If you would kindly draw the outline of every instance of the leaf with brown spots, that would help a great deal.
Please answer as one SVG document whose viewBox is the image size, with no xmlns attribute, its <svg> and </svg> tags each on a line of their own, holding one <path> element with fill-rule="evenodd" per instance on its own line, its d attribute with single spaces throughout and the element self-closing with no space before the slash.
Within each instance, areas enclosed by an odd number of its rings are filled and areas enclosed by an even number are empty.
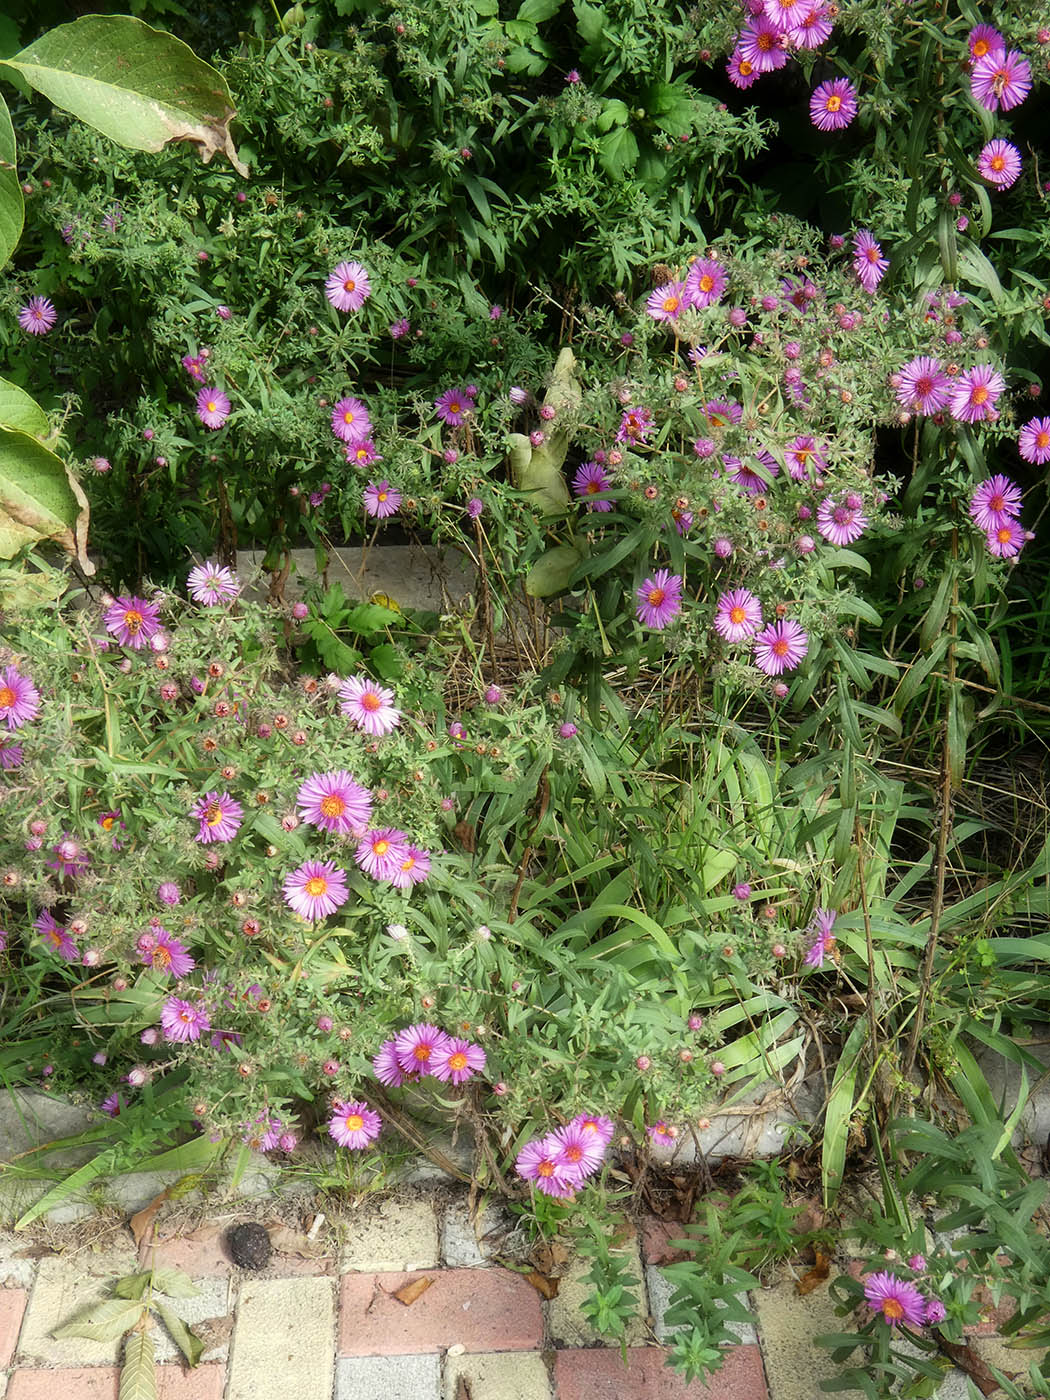
<svg viewBox="0 0 1050 1400">
<path fill-rule="evenodd" d="M 796 1283 L 796 1289 L 799 1295 L 805 1296 L 812 1292 L 828 1279 L 830 1271 L 830 1256 L 815 1250 L 815 1265 L 801 1278 Z"/>
<path fill-rule="evenodd" d="M 405 1306 L 410 1306 L 416 1301 L 430 1288 L 434 1281 L 431 1277 L 423 1276 L 412 1281 L 395 1292 L 392 1296 Z"/>
</svg>

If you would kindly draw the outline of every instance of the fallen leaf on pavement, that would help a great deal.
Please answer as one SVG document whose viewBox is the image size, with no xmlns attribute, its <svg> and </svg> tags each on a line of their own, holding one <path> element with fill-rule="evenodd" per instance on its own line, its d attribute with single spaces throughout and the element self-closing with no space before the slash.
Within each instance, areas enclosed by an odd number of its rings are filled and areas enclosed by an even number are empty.
<svg viewBox="0 0 1050 1400">
<path fill-rule="evenodd" d="M 171 1197 L 171 1188 L 167 1187 L 146 1206 L 132 1216 L 128 1223 L 136 1244 L 140 1252 L 151 1243 L 154 1230 L 156 1217 L 161 1207 Z"/>
<path fill-rule="evenodd" d="M 405 1285 L 392 1295 L 405 1306 L 413 1304 L 431 1286 L 434 1281 L 432 1277 L 421 1277 Z"/>
<path fill-rule="evenodd" d="M 828 1279 L 830 1271 L 830 1256 L 823 1254 L 818 1249 L 815 1253 L 815 1265 L 801 1278 L 796 1283 L 796 1288 L 799 1295 L 805 1296 L 812 1292 Z"/>
<path fill-rule="evenodd" d="M 978 1354 L 967 1344 L 957 1344 L 949 1341 L 939 1334 L 937 1338 L 939 1347 L 953 1362 L 958 1367 L 966 1373 L 984 1396 L 990 1396 L 999 1392 L 999 1387 L 987 1366 Z"/>
<path fill-rule="evenodd" d="M 559 1284 L 559 1279 L 550 1277 L 536 1270 L 534 1270 L 524 1275 L 527 1282 L 531 1284 L 542 1297 L 549 1301 L 557 1296 Z"/>
</svg>

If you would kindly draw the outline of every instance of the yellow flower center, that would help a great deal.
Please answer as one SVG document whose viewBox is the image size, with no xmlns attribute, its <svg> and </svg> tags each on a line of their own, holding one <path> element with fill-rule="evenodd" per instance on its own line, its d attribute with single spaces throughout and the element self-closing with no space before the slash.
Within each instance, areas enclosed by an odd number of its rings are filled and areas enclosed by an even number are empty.
<svg viewBox="0 0 1050 1400">
<path fill-rule="evenodd" d="M 345 424 L 349 425 L 353 423 L 355 419 L 355 415 L 352 410 L 346 410 L 343 415 L 343 420 Z"/>
<path fill-rule="evenodd" d="M 421 1062 L 427 1062 L 431 1055 L 431 1045 L 424 1043 L 419 1043 L 413 1049 L 412 1054 L 414 1059 Z"/>
<path fill-rule="evenodd" d="M 1005 502 L 1003 495 L 999 492 L 988 499 L 988 506 L 990 510 L 997 513 L 1003 510 Z"/>
<path fill-rule="evenodd" d="M 904 1315 L 904 1310 L 902 1305 L 896 1298 L 885 1298 L 882 1303 L 882 1308 L 885 1317 L 891 1321 L 899 1321 Z"/>
<path fill-rule="evenodd" d="M 352 279 L 347 279 L 343 284 L 345 292 L 352 293 L 356 288 L 356 282 Z"/>
<path fill-rule="evenodd" d="M 448 411 L 454 414 L 460 414 L 462 410 L 461 404 L 457 401 L 453 401 L 449 406 Z"/>
<path fill-rule="evenodd" d="M 195 1014 L 192 1008 L 186 1008 L 179 1011 L 178 1018 L 183 1024 L 192 1024 L 195 1020 Z"/>
<path fill-rule="evenodd" d="M 451 1070 L 460 1071 L 468 1067 L 468 1060 L 466 1054 L 462 1052 L 457 1052 L 449 1057 L 448 1065 Z"/>
<path fill-rule="evenodd" d="M 417 864 L 415 856 L 409 855 L 401 866 L 402 871 L 410 871 Z"/>
<path fill-rule="evenodd" d="M 826 100 L 826 111 L 834 113 L 840 111 L 842 104 L 842 97 L 836 94 L 831 94 Z"/>
<path fill-rule="evenodd" d="M 380 492 L 377 492 L 377 503 L 384 503 L 388 498 L 388 492 L 384 491 Z"/>
<path fill-rule="evenodd" d="M 364 1120 L 361 1115 L 355 1113 L 347 1116 L 345 1122 L 346 1127 L 349 1131 L 354 1132 L 360 1131 L 364 1126 Z"/>
<path fill-rule="evenodd" d="M 583 1156 L 582 1150 L 577 1143 L 564 1148 L 564 1154 L 567 1159 L 572 1162 L 578 1162 Z"/>
<path fill-rule="evenodd" d="M 707 293 L 711 292 L 714 287 L 714 279 L 709 273 L 705 273 L 699 280 L 699 287 L 702 292 Z M 741 63 L 740 68 L 741 73 L 744 73 L 744 63 Z M 750 65 L 748 65 L 748 70 L 750 73 Z"/>
<path fill-rule="evenodd" d="M 971 400 L 974 405 L 982 405 L 989 398 L 989 390 L 983 385 L 977 385 L 972 389 Z"/>
<path fill-rule="evenodd" d="M 322 798 L 319 805 L 322 815 L 328 818 L 336 818 L 342 816 L 346 809 L 346 804 L 342 797 L 336 794 L 329 794 Z"/>
<path fill-rule="evenodd" d="M 390 842 L 385 839 L 381 839 L 373 843 L 373 851 L 375 855 L 382 856 L 386 854 L 390 847 Z"/>
<path fill-rule="evenodd" d="M 1039 431 L 1035 437 L 1035 444 L 1037 448 L 1044 449 L 1050 446 L 1050 432 L 1044 431 Z"/>
<path fill-rule="evenodd" d="M 728 615 L 730 622 L 736 625 L 740 625 L 746 621 L 746 610 L 741 606 L 738 605 L 731 608 Z"/>
<path fill-rule="evenodd" d="M 101 818 L 100 823 L 104 830 L 108 831 L 112 829 L 114 825 L 115 819 L 112 815 L 108 815 Z M 0 704 L 3 704 L 3 692 L 0 692 Z"/>
<path fill-rule="evenodd" d="M 554 1172 L 554 1167 L 552 1163 L 548 1161 L 544 1161 L 539 1164 L 537 1171 L 538 1175 L 545 1178 L 550 1177 Z"/>
<path fill-rule="evenodd" d="M 172 961 L 171 954 L 168 948 L 164 944 L 159 944 L 153 949 L 152 956 L 152 965 L 155 967 L 170 967 Z"/>
<path fill-rule="evenodd" d="M 974 58 L 980 58 L 986 55 L 990 50 L 990 45 L 988 41 L 984 39 L 978 39 L 973 46 L 972 53 Z"/>
<path fill-rule="evenodd" d="M 137 635 L 144 621 L 143 615 L 139 610 L 129 609 L 124 613 L 124 623 L 127 630 L 131 635 Z"/>
<path fill-rule="evenodd" d="M 4 686 L 0 691 L 0 708 L 8 708 L 13 706 L 16 702 L 17 697 L 14 689 L 8 686 Z"/>
<path fill-rule="evenodd" d="M 865 249 L 865 255 L 870 263 L 874 264 L 879 261 L 880 257 L 881 251 L 877 244 Z"/>
<path fill-rule="evenodd" d="M 665 590 L 658 588 L 652 588 L 647 595 L 647 600 L 651 606 L 657 607 L 661 605 L 665 598 Z"/>
<path fill-rule="evenodd" d="M 662 310 L 672 315 L 678 310 L 680 302 L 678 297 L 673 295 L 665 298 L 662 303 Z"/>
<path fill-rule="evenodd" d="M 1001 154 L 997 154 L 991 158 L 989 163 L 992 169 L 997 172 L 1001 172 L 1005 167 L 1005 159 Z"/>
<path fill-rule="evenodd" d="M 326 878 L 319 876 L 315 876 L 307 880 L 304 888 L 307 894 L 313 897 L 320 897 L 326 892 L 328 884 Z"/>
<path fill-rule="evenodd" d="M 1011 529 L 1007 526 L 1002 526 L 997 530 L 996 535 L 997 541 L 1002 544 L 1008 543 L 1011 538 Z"/>
<path fill-rule="evenodd" d="M 779 657 L 783 657 L 788 653 L 789 647 L 788 641 L 784 638 L 779 638 L 770 645 L 773 653 Z"/>
<path fill-rule="evenodd" d="M 378 711 L 381 707 L 382 701 L 378 694 L 366 691 L 360 698 L 360 704 L 366 711 L 373 712 Z"/>
</svg>

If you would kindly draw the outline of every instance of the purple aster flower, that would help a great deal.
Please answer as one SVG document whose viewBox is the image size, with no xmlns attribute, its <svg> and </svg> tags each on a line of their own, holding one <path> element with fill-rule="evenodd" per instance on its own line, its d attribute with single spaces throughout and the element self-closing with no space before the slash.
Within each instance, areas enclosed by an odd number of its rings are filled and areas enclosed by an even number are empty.
<svg viewBox="0 0 1050 1400">
<path fill-rule="evenodd" d="M 283 898 L 290 908 L 304 919 L 313 922 L 328 916 L 342 906 L 349 897 L 345 872 L 331 861 L 321 862 L 309 859 L 287 875 L 282 884 Z"/>
<path fill-rule="evenodd" d="M 836 502 L 832 497 L 824 498 L 817 511 L 817 525 L 820 536 L 839 547 L 851 544 L 861 537 L 869 522 L 863 511 L 861 499 L 852 493 L 842 502 Z"/>
<path fill-rule="evenodd" d="M 1050 461 L 1050 417 L 1032 419 L 1021 428 L 1018 440 L 1018 448 L 1020 456 L 1030 463 L 1042 465 Z M 2 700 L 3 692 L 0 690 L 0 719 L 2 719 Z"/>
<path fill-rule="evenodd" d="M 819 450 L 813 436 L 799 435 L 785 449 L 785 459 L 788 472 L 792 479 L 797 481 L 812 480 L 827 469 L 827 461 L 823 454 L 827 447 Z"/>
<path fill-rule="evenodd" d="M 75 942 L 67 929 L 56 922 L 49 909 L 44 911 L 34 920 L 34 927 L 40 935 L 45 946 L 68 962 L 79 962 L 79 953 Z"/>
<path fill-rule="evenodd" d="M 741 588 L 723 593 L 719 598 L 713 622 L 714 629 L 724 640 L 734 643 L 748 640 L 763 626 L 763 620 L 760 602 L 749 590 Z"/>
<path fill-rule="evenodd" d="M 349 718 L 360 729 L 374 737 L 381 737 L 391 732 L 400 722 L 400 712 L 395 708 L 393 691 L 363 677 L 354 677 L 346 680 L 339 689 L 340 713 Z"/>
<path fill-rule="evenodd" d="M 559 1199 L 571 1198 L 580 1182 L 580 1174 L 560 1162 L 561 1145 L 557 1138 L 551 1135 L 528 1142 L 516 1158 L 515 1169 L 520 1177 L 534 1184 L 543 1194 Z"/>
<path fill-rule="evenodd" d="M 698 309 L 703 309 L 720 301 L 728 285 L 728 275 L 721 263 L 709 258 L 700 258 L 691 264 L 685 280 L 685 293 L 692 306 Z"/>
<path fill-rule="evenodd" d="M 355 862 L 364 872 L 377 881 L 392 883 L 409 857 L 408 852 L 408 839 L 406 833 L 395 828 L 370 829 L 360 838 L 355 854 Z"/>
<path fill-rule="evenodd" d="M 30 678 L 22 676 L 15 666 L 7 666 L 0 679 L 0 724 L 6 724 L 8 730 L 13 730 L 36 718 L 41 708 L 40 694 Z"/>
<path fill-rule="evenodd" d="M 1021 508 L 1021 492 L 1017 484 L 1004 475 L 997 475 L 979 484 L 972 496 L 969 509 L 970 516 L 981 530 L 988 532 L 1019 516 Z"/>
<path fill-rule="evenodd" d="M 7 771 L 14 770 L 22 765 L 24 758 L 23 746 L 18 743 L 9 743 L 0 736 L 0 770 Z"/>
<path fill-rule="evenodd" d="M 164 881 L 158 885 L 156 893 L 158 900 L 166 906 L 175 906 L 181 902 L 181 892 L 178 885 L 171 881 Z"/>
<path fill-rule="evenodd" d="M 856 91 L 852 83 L 842 77 L 820 83 L 813 91 L 810 101 L 811 122 L 821 131 L 835 131 L 843 129 L 850 125 L 857 113 Z"/>
<path fill-rule="evenodd" d="M 392 339 L 397 340 L 402 338 L 409 333 L 411 329 L 409 319 L 403 317 L 391 324 L 388 329 L 388 333 Z"/>
<path fill-rule="evenodd" d="M 33 296 L 18 312 L 18 322 L 22 329 L 31 335 L 47 335 L 57 321 L 57 313 L 51 301 L 44 296 Z"/>
<path fill-rule="evenodd" d="M 221 796 L 215 792 L 207 792 L 191 810 L 191 815 L 199 821 L 199 829 L 193 840 L 201 844 L 231 841 L 236 834 L 241 824 L 244 808 L 225 791 Z"/>
<path fill-rule="evenodd" d="M 831 955 L 836 941 L 832 929 L 837 917 L 836 912 L 831 910 L 816 909 L 810 924 L 811 942 L 803 959 L 804 965 L 819 969 L 823 967 L 825 957 Z"/>
<path fill-rule="evenodd" d="M 742 406 L 735 401 L 722 399 L 710 401 L 704 405 L 703 412 L 711 428 L 720 428 L 738 424 L 742 418 Z"/>
<path fill-rule="evenodd" d="M 370 436 L 373 427 L 367 408 L 359 399 L 347 396 L 337 401 L 331 412 L 331 428 L 336 437 L 345 443 L 354 444 L 362 441 Z"/>
<path fill-rule="evenodd" d="M 971 74 L 971 89 L 974 99 L 988 111 L 1009 111 L 1021 103 L 1032 89 L 1030 64 L 1019 51 L 998 49 L 978 57 L 974 62 Z"/>
<path fill-rule="evenodd" d="M 1000 189 L 1008 189 L 1014 184 L 1020 175 L 1022 164 L 1020 152 L 1013 144 L 998 137 L 987 143 L 980 152 L 976 162 L 979 173 L 990 183 Z"/>
<path fill-rule="evenodd" d="M 472 520 L 477 520 L 483 512 L 484 508 L 484 503 L 479 497 L 472 497 L 467 501 L 466 510 L 468 518 Z"/>
<path fill-rule="evenodd" d="M 937 1325 L 944 1321 L 946 1316 L 946 1309 L 943 1303 L 939 1299 L 933 1298 L 926 1301 L 924 1311 L 924 1322 L 933 1325 Z"/>
<path fill-rule="evenodd" d="M 812 0 L 764 0 L 763 10 L 766 15 L 781 32 L 789 32 L 798 22 L 807 10 Z"/>
<path fill-rule="evenodd" d="M 191 598 L 210 607 L 236 599 L 240 593 L 241 585 L 235 573 L 228 567 L 209 562 L 193 568 L 187 577 L 187 587 Z"/>
<path fill-rule="evenodd" d="M 112 1118 L 120 1115 L 122 1104 L 120 1096 L 117 1091 L 113 1091 L 100 1103 L 99 1107 L 100 1111 Z"/>
<path fill-rule="evenodd" d="M 405 849 L 405 858 L 389 878 L 395 888 L 406 889 L 426 880 L 431 871 L 431 858 L 429 852 L 409 842 Z"/>
<path fill-rule="evenodd" d="M 144 963 L 156 970 L 179 979 L 188 976 L 197 965 L 183 943 L 167 930 L 157 924 L 151 928 L 151 945 L 143 950 L 141 954 Z"/>
<path fill-rule="evenodd" d="M 1008 519 L 985 533 L 989 550 L 995 557 L 1006 558 L 1014 557 L 1020 552 L 1027 540 L 1027 533 L 1017 520 Z"/>
<path fill-rule="evenodd" d="M 396 487 L 392 487 L 385 479 L 377 483 L 369 482 L 362 494 L 363 507 L 368 516 L 380 519 L 388 518 L 396 513 L 402 502 L 402 494 Z"/>
<path fill-rule="evenodd" d="M 607 1144 L 597 1132 L 586 1130 L 578 1119 L 558 1129 L 550 1135 L 559 1145 L 557 1156 L 558 1163 L 581 1180 L 591 1175 L 600 1167 L 603 1160 Z"/>
<path fill-rule="evenodd" d="M 193 356 L 186 354 L 182 359 L 182 365 L 189 375 L 197 382 L 204 384 L 206 359 L 201 355 Z"/>
<path fill-rule="evenodd" d="M 382 1043 L 372 1061 L 374 1072 L 380 1083 L 389 1087 L 400 1087 L 412 1076 L 408 1076 L 398 1061 L 394 1040 L 390 1039 Z"/>
<path fill-rule="evenodd" d="M 785 46 L 785 37 L 781 29 L 764 14 L 759 14 L 751 19 L 740 32 L 737 45 L 742 57 L 751 63 L 756 73 L 763 74 L 782 68 L 787 62 L 788 57 Z"/>
<path fill-rule="evenodd" d="M 869 1308 L 879 1313 L 890 1326 L 906 1325 L 917 1327 L 923 1325 L 925 1309 L 924 1300 L 915 1285 L 886 1272 L 872 1274 L 865 1282 L 864 1295 Z"/>
<path fill-rule="evenodd" d="M 352 261 L 339 263 L 326 279 L 325 294 L 329 302 L 338 310 L 346 312 L 359 310 L 372 291 L 368 274 L 360 263 Z"/>
<path fill-rule="evenodd" d="M 395 1036 L 393 1043 L 398 1063 L 405 1074 L 429 1074 L 435 1061 L 449 1043 L 449 1038 L 444 1031 L 428 1023 L 418 1023 L 404 1029 Z"/>
<path fill-rule="evenodd" d="M 611 512 L 614 504 L 606 499 L 594 499 L 612 487 L 612 479 L 600 464 L 592 460 L 582 464 L 574 475 L 572 484 L 575 494 L 586 501 L 589 510 L 600 512 Z"/>
<path fill-rule="evenodd" d="M 995 52 L 1005 52 L 1005 41 L 1001 33 L 989 25 L 979 24 L 970 31 L 967 40 L 968 49 L 971 61 L 975 61 Z"/>
<path fill-rule="evenodd" d="M 657 630 L 663 630 L 681 611 L 682 577 L 665 570 L 658 570 L 651 578 L 646 578 L 636 591 L 638 621 L 647 627 Z"/>
<path fill-rule="evenodd" d="M 787 33 L 792 47 L 810 50 L 820 47 L 830 36 L 833 31 L 833 26 L 827 8 L 816 0 Z"/>
<path fill-rule="evenodd" d="M 378 452 L 375 443 L 371 438 L 367 437 L 357 442 L 352 442 L 346 445 L 345 454 L 348 464 L 362 468 L 366 468 L 384 459 Z"/>
<path fill-rule="evenodd" d="M 808 636 L 799 624 L 793 620 L 785 619 L 770 624 L 757 634 L 754 640 L 754 658 L 756 666 L 767 675 L 775 676 L 796 668 L 808 652 Z"/>
<path fill-rule="evenodd" d="M 60 878 L 74 880 L 90 866 L 90 859 L 83 846 L 68 833 L 64 831 L 63 838 L 53 848 L 54 860 L 46 862 L 48 867 L 58 871 Z"/>
<path fill-rule="evenodd" d="M 1005 388 L 1005 380 L 992 365 L 980 364 L 960 375 L 955 384 L 950 401 L 950 411 L 958 421 L 973 422 L 997 418 L 998 414 L 995 405 L 998 398 Z"/>
<path fill-rule="evenodd" d="M 871 295 L 875 292 L 889 265 L 889 261 L 883 257 L 881 247 L 868 230 L 859 230 L 852 238 L 854 253 L 853 268 L 863 288 Z"/>
<path fill-rule="evenodd" d="M 138 650 L 160 630 L 159 608 L 136 596 L 119 595 L 109 606 L 103 616 L 104 624 L 108 632 L 114 636 L 120 644 Z"/>
<path fill-rule="evenodd" d="M 172 996 L 163 1004 L 161 1012 L 161 1028 L 166 1040 L 172 1042 L 191 1042 L 199 1040 L 203 1032 L 207 1031 L 212 1027 L 205 1006 Z"/>
<path fill-rule="evenodd" d="M 460 1085 L 484 1069 L 486 1061 L 486 1052 L 478 1045 L 460 1038 L 446 1037 L 445 1042 L 438 1047 L 429 1062 L 429 1072 L 438 1080 Z"/>
<path fill-rule="evenodd" d="M 655 427 L 652 413 L 648 408 L 640 406 L 631 406 L 624 410 L 616 437 L 616 442 L 628 442 L 632 444 L 645 443 Z"/>
<path fill-rule="evenodd" d="M 680 281 L 671 281 L 657 288 L 651 293 L 646 302 L 646 313 L 656 322 L 672 322 L 689 306 L 685 294 L 685 284 Z"/>
<path fill-rule="evenodd" d="M 217 430 L 224 425 L 231 411 L 231 401 L 219 387 L 211 386 L 202 388 L 197 395 L 196 406 L 197 415 L 202 424 L 212 430 Z"/>
<path fill-rule="evenodd" d="M 735 47 L 726 66 L 726 71 L 730 80 L 738 89 L 746 90 L 755 83 L 760 75 L 751 61 L 744 57 L 739 47 Z"/>
<path fill-rule="evenodd" d="M 897 400 L 906 407 L 927 415 L 935 413 L 945 407 L 949 401 L 954 387 L 951 377 L 945 374 L 939 361 L 933 358 L 921 356 L 908 362 L 898 373 L 900 382 L 896 391 Z"/>
<path fill-rule="evenodd" d="M 433 403 L 439 417 L 449 426 L 458 426 L 464 421 L 464 417 L 472 411 L 474 407 L 472 398 L 463 387 L 454 387 L 444 392 Z"/>
<path fill-rule="evenodd" d="M 339 1103 L 328 1125 L 328 1132 L 338 1145 L 354 1150 L 368 1149 L 381 1132 L 382 1122 L 379 1114 L 371 1110 L 365 1102 Z"/>
<path fill-rule="evenodd" d="M 372 810 L 371 793 L 344 770 L 313 773 L 300 787 L 296 797 L 296 803 L 303 821 L 321 830 L 343 835 L 359 835 L 368 824 Z"/>
<path fill-rule="evenodd" d="M 769 489 L 769 478 L 778 475 L 780 466 L 766 449 L 757 449 L 751 456 L 764 468 L 765 476 L 736 456 L 725 454 L 722 460 L 727 474 L 732 481 L 749 495 L 760 495 Z"/>
<path fill-rule="evenodd" d="M 601 1115 L 580 1114 L 572 1120 L 569 1127 L 578 1128 L 588 1137 L 595 1136 L 606 1146 L 610 1143 L 615 1133 L 615 1124 L 609 1119 Z"/>
</svg>

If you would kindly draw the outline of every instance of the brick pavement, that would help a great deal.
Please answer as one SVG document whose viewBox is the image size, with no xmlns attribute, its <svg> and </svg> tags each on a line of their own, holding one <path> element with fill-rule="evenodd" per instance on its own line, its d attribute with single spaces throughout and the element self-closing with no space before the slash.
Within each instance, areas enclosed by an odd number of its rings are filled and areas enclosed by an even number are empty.
<svg viewBox="0 0 1050 1400">
<path fill-rule="evenodd" d="M 842 1327 L 830 1312 L 825 1289 L 801 1299 L 790 1283 L 763 1290 L 753 1299 L 754 1327 L 742 1326 L 721 1370 L 705 1382 L 687 1383 L 666 1366 L 664 1311 L 670 1290 L 656 1266 L 669 1261 L 668 1242 L 675 1232 L 650 1220 L 621 1245 L 637 1281 L 641 1315 L 628 1331 L 626 1354 L 597 1340 L 578 1310 L 585 1292 L 571 1267 L 555 1300 L 545 1301 L 521 1275 L 491 1262 L 492 1242 L 472 1240 L 464 1203 L 421 1195 L 413 1201 L 370 1202 L 355 1215 L 340 1250 L 314 1258 L 276 1254 L 269 1268 L 255 1275 L 234 1268 L 222 1244 L 229 1220 L 158 1247 L 158 1259 L 182 1269 L 197 1282 L 201 1295 L 177 1304 L 184 1318 L 200 1323 L 206 1344 L 203 1363 L 192 1372 L 175 1363 L 168 1339 L 158 1349 L 159 1400 L 523 1400 L 817 1400 L 819 1379 L 837 1370 L 811 1340 L 813 1334 Z M 118 1400 L 117 1348 L 83 1339 L 53 1339 L 51 1331 L 86 1303 L 105 1295 L 107 1283 L 134 1267 L 130 1246 L 38 1260 L 26 1239 L 0 1234 L 0 1397 L 4 1400 Z M 971 1340 L 996 1365 L 1004 1359 L 992 1316 Z M 957 1372 L 941 1386 L 940 1400 L 967 1394 Z M 420 1279 L 429 1285 L 407 1305 L 394 1294 Z"/>
</svg>

